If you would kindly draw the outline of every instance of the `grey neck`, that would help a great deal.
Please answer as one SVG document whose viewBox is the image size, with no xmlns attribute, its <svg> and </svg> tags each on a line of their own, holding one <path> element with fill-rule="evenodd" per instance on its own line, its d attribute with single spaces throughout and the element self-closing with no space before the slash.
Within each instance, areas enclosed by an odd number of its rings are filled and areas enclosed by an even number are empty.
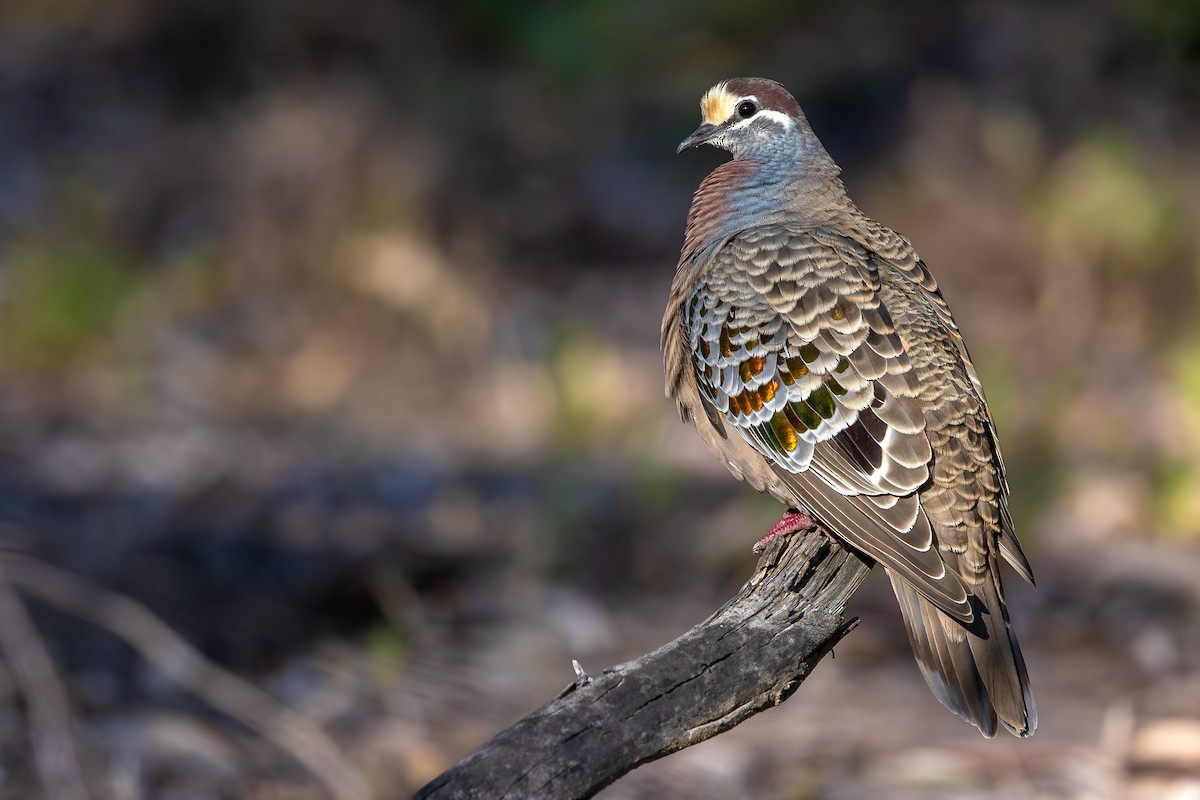
<svg viewBox="0 0 1200 800">
<path fill-rule="evenodd" d="M 787 223 L 803 227 L 824 224 L 854 208 L 838 175 L 841 170 L 826 156 L 820 160 L 809 156 L 809 168 L 797 170 L 795 162 L 784 165 L 770 163 L 776 159 L 756 160 L 755 167 L 736 188 L 735 197 L 720 225 L 720 238 L 724 239 L 740 230 L 756 226 Z M 788 176 L 781 181 L 780 175 Z"/>
</svg>

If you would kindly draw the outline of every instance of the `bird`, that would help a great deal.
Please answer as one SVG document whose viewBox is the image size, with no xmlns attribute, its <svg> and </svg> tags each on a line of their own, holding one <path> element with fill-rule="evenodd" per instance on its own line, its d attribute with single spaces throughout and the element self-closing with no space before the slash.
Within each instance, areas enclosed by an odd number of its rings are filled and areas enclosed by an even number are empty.
<svg viewBox="0 0 1200 800">
<path fill-rule="evenodd" d="M 818 526 L 883 566 L 891 582 L 919 668 L 934 696 L 990 739 L 1001 727 L 1018 738 L 1033 735 L 1038 717 L 1026 665 L 1006 608 L 999 564 L 1003 560 L 1033 587 L 1032 569 L 1017 540 L 1008 504 L 1009 489 L 994 424 L 978 373 L 939 285 L 908 239 L 868 217 L 848 196 L 838 167 L 822 145 L 794 97 L 779 83 L 762 78 L 733 78 L 713 85 L 701 98 L 702 124 L 678 147 L 678 152 L 709 144 L 732 155 L 703 179 L 693 196 L 661 331 L 667 394 L 735 477 L 781 501 L 789 509 L 761 542 Z"/>
</svg>

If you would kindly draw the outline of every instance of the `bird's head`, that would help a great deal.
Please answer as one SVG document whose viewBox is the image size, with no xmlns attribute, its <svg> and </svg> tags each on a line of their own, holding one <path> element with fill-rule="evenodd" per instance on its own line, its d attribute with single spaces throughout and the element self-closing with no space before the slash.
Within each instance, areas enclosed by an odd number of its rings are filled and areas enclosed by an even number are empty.
<svg viewBox="0 0 1200 800">
<path fill-rule="evenodd" d="M 796 100 L 777 82 L 760 78 L 734 78 L 717 83 L 701 97 L 702 124 L 679 145 L 678 152 L 706 143 L 727 150 L 736 158 L 753 157 L 795 158 L 805 152 L 818 151 L 824 154 Z"/>
</svg>

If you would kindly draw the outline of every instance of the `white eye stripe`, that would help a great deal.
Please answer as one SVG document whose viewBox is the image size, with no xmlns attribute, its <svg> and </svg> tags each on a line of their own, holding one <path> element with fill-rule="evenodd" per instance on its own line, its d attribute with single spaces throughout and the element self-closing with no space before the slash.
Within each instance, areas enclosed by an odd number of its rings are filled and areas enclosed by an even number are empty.
<svg viewBox="0 0 1200 800">
<path fill-rule="evenodd" d="M 731 130 L 739 129 L 749 125 L 759 118 L 765 118 L 780 126 L 786 130 L 790 130 L 793 124 L 792 118 L 781 112 L 773 110 L 761 110 L 752 116 L 738 122 L 730 127 Z"/>
<path fill-rule="evenodd" d="M 734 114 L 738 114 L 737 110 L 744 102 L 750 102 L 754 104 L 756 109 L 755 113 L 744 121 L 748 121 L 759 112 L 757 108 L 758 104 L 757 97 L 753 95 L 739 97 L 733 104 L 733 112 L 730 116 Z M 742 123 L 739 124 L 732 127 L 739 127 Z"/>
</svg>

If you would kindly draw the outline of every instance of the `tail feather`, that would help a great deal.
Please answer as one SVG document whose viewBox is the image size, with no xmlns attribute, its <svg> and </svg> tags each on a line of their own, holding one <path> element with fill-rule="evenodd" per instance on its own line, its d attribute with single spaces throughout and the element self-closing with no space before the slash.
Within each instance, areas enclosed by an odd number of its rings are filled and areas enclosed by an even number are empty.
<svg viewBox="0 0 1200 800">
<path fill-rule="evenodd" d="M 975 588 L 974 602 L 978 622 L 969 628 L 941 611 L 901 578 L 889 572 L 916 658 L 928 685 L 941 702 L 958 715 L 979 728 L 983 735 L 990 738 L 996 734 L 998 723 L 1015 736 L 1026 737 L 1033 733 L 1037 724 L 1037 713 L 1021 651 L 1009 624 L 1006 610 L 995 585 L 990 580 Z"/>
</svg>

